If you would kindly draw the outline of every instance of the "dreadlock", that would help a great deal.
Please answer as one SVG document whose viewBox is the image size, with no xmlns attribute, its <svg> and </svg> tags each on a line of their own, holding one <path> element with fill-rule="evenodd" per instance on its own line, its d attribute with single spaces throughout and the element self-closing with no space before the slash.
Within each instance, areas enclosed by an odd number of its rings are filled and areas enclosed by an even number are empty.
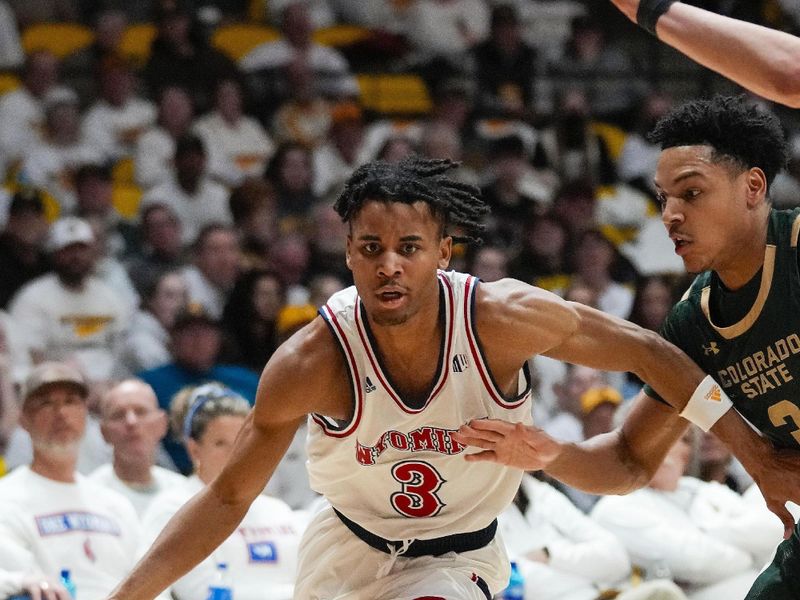
<svg viewBox="0 0 800 600">
<path fill-rule="evenodd" d="M 442 219 L 445 231 L 451 226 L 461 227 L 464 236 L 453 236 L 454 242 L 481 242 L 480 234 L 486 229 L 481 219 L 489 210 L 480 197 L 480 192 L 476 187 L 455 181 L 443 175 L 460 164 L 447 159 L 427 159 L 412 155 L 395 164 L 382 161 L 370 162 L 358 168 L 346 183 L 344 189 L 333 206 L 344 222 L 350 222 L 368 200 L 399 202 L 410 204 L 421 201 L 427 203 L 435 216 Z"/>
</svg>

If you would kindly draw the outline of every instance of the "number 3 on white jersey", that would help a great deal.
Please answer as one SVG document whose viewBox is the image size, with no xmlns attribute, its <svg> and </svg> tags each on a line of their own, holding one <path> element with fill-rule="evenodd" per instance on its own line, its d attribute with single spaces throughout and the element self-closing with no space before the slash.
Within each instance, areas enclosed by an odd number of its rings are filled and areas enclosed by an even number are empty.
<svg viewBox="0 0 800 600">
<path fill-rule="evenodd" d="M 392 477 L 401 484 L 401 491 L 393 493 L 390 500 L 394 509 L 403 516 L 414 518 L 429 517 L 435 516 L 445 505 L 436 493 L 446 481 L 433 466 L 425 462 L 417 461 L 404 461 L 396 464 L 392 469 Z"/>
</svg>

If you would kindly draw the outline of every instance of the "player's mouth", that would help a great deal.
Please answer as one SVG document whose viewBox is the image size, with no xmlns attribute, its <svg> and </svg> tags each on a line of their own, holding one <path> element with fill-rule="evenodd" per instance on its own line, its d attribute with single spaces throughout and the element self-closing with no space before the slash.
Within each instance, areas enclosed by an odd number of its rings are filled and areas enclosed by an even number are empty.
<svg viewBox="0 0 800 600">
<path fill-rule="evenodd" d="M 405 296 L 404 292 L 398 288 L 394 287 L 387 287 L 381 288 L 377 293 L 377 297 L 381 304 L 390 308 L 396 306 L 402 302 Z"/>
<path fill-rule="evenodd" d="M 685 255 L 688 250 L 691 243 L 687 238 L 681 235 L 674 234 L 669 236 L 670 237 L 675 247 L 675 253 L 680 256 Z"/>
</svg>

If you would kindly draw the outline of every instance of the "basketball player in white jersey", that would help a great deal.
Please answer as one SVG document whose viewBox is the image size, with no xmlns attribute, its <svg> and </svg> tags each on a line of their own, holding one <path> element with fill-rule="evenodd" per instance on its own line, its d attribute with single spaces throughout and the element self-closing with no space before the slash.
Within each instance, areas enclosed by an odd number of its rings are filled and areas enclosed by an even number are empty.
<svg viewBox="0 0 800 600">
<path fill-rule="evenodd" d="M 491 463 L 466 461 L 451 434 L 470 419 L 497 418 L 530 424 L 530 381 L 523 365 L 538 352 L 603 369 L 635 372 L 671 401 L 685 400 L 705 376 L 695 364 L 657 334 L 512 279 L 485 284 L 468 275 L 447 271 L 456 232 L 468 241 L 479 237 L 486 208 L 474 188 L 452 181 L 445 174 L 456 165 L 450 161 L 409 158 L 397 165 L 378 162 L 362 166 L 351 176 L 335 207 L 349 227 L 346 257 L 356 285 L 333 295 L 318 317 L 281 346 L 264 368 L 254 409 L 245 424 L 226 468 L 173 518 L 132 573 L 113 594 L 113 598 L 150 600 L 228 537 L 266 483 L 303 420 L 309 423 L 308 457 L 311 485 L 331 502 L 312 521 L 302 541 L 295 597 L 299 599 L 488 600 L 508 581 L 508 561 L 496 533 L 496 517 L 513 499 L 523 471 Z"/>
</svg>

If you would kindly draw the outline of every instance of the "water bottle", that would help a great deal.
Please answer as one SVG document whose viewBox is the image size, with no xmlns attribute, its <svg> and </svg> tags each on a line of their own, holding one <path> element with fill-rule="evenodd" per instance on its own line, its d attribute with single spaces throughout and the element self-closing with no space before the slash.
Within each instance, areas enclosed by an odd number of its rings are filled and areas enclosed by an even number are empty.
<svg viewBox="0 0 800 600">
<path fill-rule="evenodd" d="M 508 584 L 501 596 L 502 600 L 524 600 L 525 594 L 525 582 L 522 574 L 516 561 L 511 561 L 511 572 Z"/>
<path fill-rule="evenodd" d="M 216 574 L 214 582 L 209 586 L 207 600 L 232 600 L 233 598 L 229 572 L 227 563 L 221 562 L 217 564 Z"/>
<path fill-rule="evenodd" d="M 74 582 L 71 577 L 71 573 L 69 569 L 62 569 L 60 572 L 60 578 L 62 586 L 66 589 L 72 599 L 75 600 L 76 598 L 76 587 Z"/>
</svg>

